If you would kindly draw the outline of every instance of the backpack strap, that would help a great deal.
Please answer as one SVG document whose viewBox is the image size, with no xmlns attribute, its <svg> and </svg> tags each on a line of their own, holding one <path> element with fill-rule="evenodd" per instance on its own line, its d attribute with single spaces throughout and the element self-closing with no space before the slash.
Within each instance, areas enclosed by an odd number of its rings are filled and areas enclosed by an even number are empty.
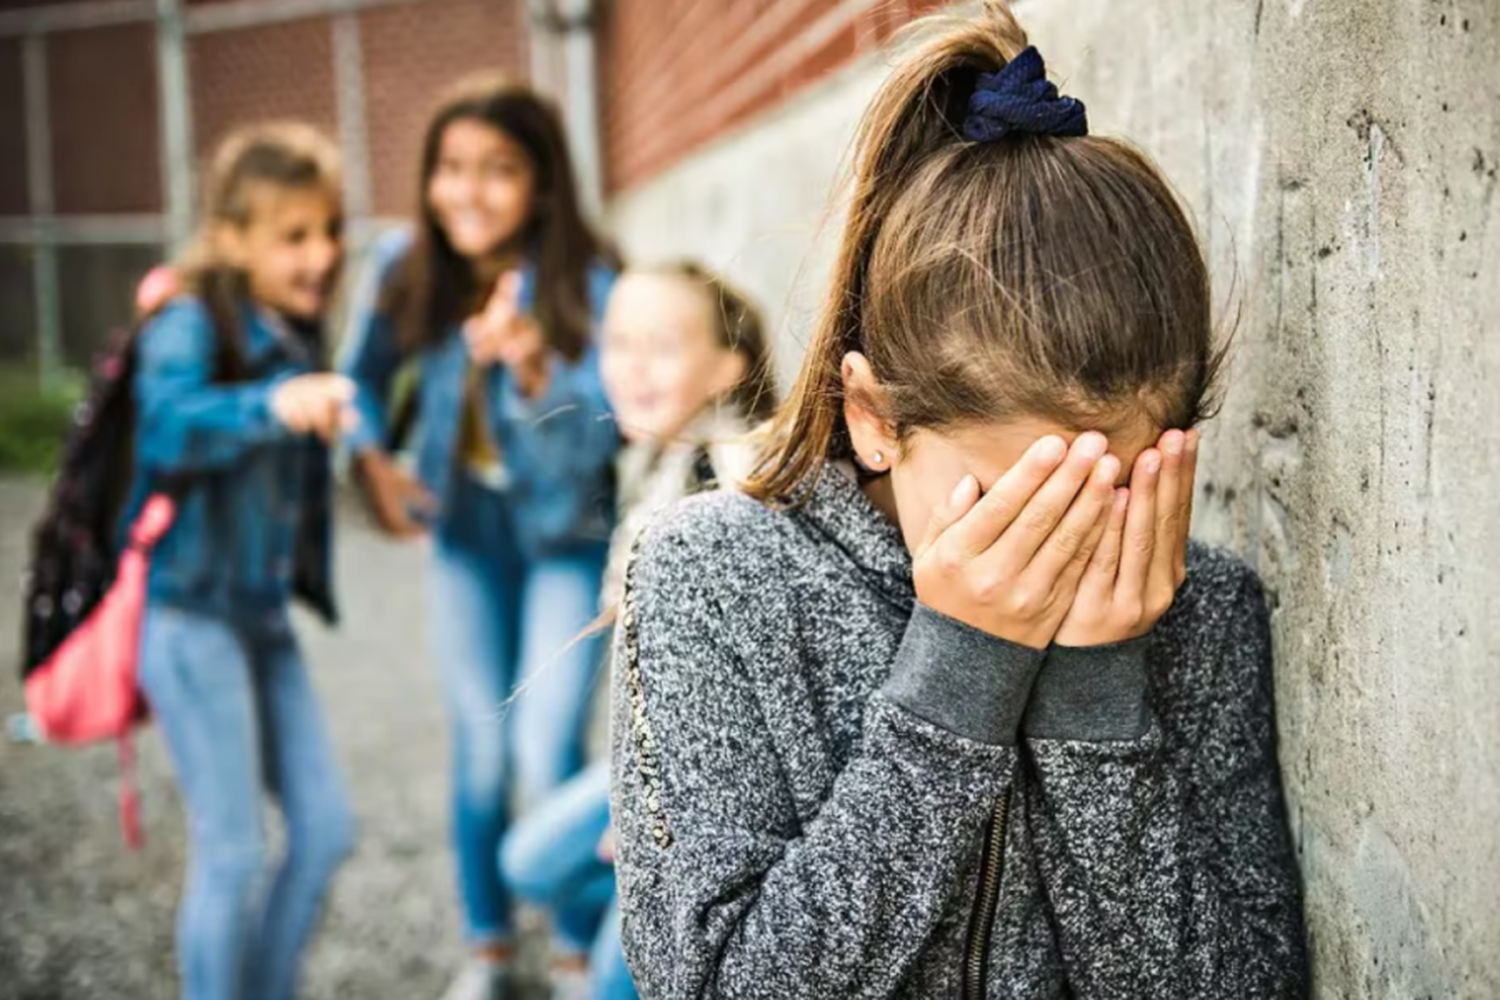
<svg viewBox="0 0 1500 1000">
<path fill-rule="evenodd" d="M 119 805 L 121 829 L 127 847 L 134 850 L 144 845 L 144 837 L 140 822 L 139 799 L 133 738 L 132 732 L 128 730 L 120 734 L 117 744 L 120 775 L 119 794 Z"/>
<path fill-rule="evenodd" d="M 176 503 L 173 495 L 166 493 L 155 493 L 149 497 L 132 524 L 130 531 L 130 546 L 138 552 L 149 553 L 171 525 L 175 516 Z"/>
</svg>

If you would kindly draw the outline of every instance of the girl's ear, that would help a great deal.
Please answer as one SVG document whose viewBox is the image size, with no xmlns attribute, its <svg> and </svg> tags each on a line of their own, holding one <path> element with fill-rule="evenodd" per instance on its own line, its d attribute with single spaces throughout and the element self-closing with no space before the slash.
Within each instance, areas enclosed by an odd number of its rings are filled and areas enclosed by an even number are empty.
<svg viewBox="0 0 1500 1000">
<path fill-rule="evenodd" d="M 864 355 L 858 352 L 850 352 L 843 357 L 842 366 L 844 416 L 858 462 L 869 470 L 883 472 L 889 469 L 896 455 L 896 438 L 893 430 L 879 412 L 884 401 L 883 390 Z"/>
</svg>

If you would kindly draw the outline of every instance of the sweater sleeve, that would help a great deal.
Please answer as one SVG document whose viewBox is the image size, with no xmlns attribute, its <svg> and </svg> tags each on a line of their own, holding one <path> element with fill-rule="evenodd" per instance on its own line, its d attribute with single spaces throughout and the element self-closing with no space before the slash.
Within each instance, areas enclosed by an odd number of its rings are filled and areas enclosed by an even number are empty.
<svg viewBox="0 0 1500 1000">
<path fill-rule="evenodd" d="M 1194 616 L 1204 627 L 1184 655 L 1192 658 L 1170 682 L 1190 690 L 1173 696 L 1192 706 L 1178 736 L 1168 739 L 1144 702 L 1146 641 L 1098 650 L 1056 650 L 1043 667 L 1026 725 L 1033 776 L 1027 783 L 1028 824 L 1072 995 L 1085 999 L 1124 996 L 1183 998 L 1300 997 L 1308 984 L 1298 876 L 1291 847 L 1275 749 L 1268 619 L 1259 583 L 1248 567 L 1234 563 L 1229 585 L 1199 596 Z M 1114 731 L 1100 733 L 1098 718 L 1083 708 L 1113 702 Z"/>
<path fill-rule="evenodd" d="M 812 818 L 799 811 L 758 694 L 755 671 L 735 642 L 749 592 L 733 604 L 716 596 L 715 551 L 676 530 L 677 514 L 647 530 L 629 575 L 616 641 L 613 686 L 613 805 L 625 953 L 642 994 L 649 1000 L 708 1000 L 714 998 L 894 997 L 947 910 L 973 897 L 974 868 L 987 821 L 1009 788 L 1016 758 L 1015 732 L 1041 654 L 978 633 L 922 608 L 913 616 L 893 665 L 891 682 L 865 705 L 861 744 Z M 795 676 L 807 664 L 789 663 L 775 669 Z"/>
</svg>

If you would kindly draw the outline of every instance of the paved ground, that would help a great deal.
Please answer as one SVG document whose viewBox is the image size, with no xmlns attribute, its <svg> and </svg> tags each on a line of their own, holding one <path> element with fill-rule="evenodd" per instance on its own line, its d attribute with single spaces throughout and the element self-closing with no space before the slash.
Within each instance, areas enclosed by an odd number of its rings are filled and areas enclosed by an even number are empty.
<svg viewBox="0 0 1500 1000">
<path fill-rule="evenodd" d="M 349 510 L 341 523 L 339 566 L 346 623 L 332 634 L 307 621 L 301 630 L 361 821 L 360 845 L 336 884 L 328 915 L 309 960 L 302 996 L 314 1000 L 424 1000 L 437 996 L 460 954 L 445 830 L 445 731 L 435 684 L 424 654 L 421 550 L 382 542 L 362 527 L 358 513 Z M 184 839 L 179 803 L 159 735 L 148 729 L 141 741 L 141 783 L 148 844 L 138 853 L 123 848 L 116 824 L 116 763 L 112 749 L 14 745 L 0 737 L 0 1000 L 159 1000 L 175 996 L 172 945 L 173 913 L 182 875 Z M 26 531 L 42 499 L 39 487 L 30 481 L 0 479 L 0 715 L 22 709 L 14 657 Z"/>
</svg>

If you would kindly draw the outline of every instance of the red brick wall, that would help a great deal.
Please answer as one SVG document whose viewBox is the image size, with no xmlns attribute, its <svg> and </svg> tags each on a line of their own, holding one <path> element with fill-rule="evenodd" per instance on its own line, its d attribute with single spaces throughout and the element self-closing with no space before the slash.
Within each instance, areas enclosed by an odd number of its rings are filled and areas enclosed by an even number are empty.
<svg viewBox="0 0 1500 1000">
<path fill-rule="evenodd" d="M 770 108 L 864 52 L 879 46 L 912 17 L 942 6 L 942 0 L 612 0 L 601 35 L 600 63 L 607 181 L 612 191 L 639 184 L 703 143 Z"/>
<path fill-rule="evenodd" d="M 269 119 L 292 118 L 308 121 L 335 135 L 337 123 L 330 24 L 326 18 L 291 21 L 191 36 L 188 43 L 188 68 L 192 105 L 194 143 L 200 156 L 207 155 L 223 136 L 238 126 Z"/>
<path fill-rule="evenodd" d="M 56 204 L 62 215 L 149 213 L 162 211 L 161 129 L 154 22 L 45 34 Z M 359 15 L 374 207 L 378 214 L 405 214 L 412 209 L 415 166 L 424 119 L 442 87 L 463 73 L 489 66 L 526 74 L 525 0 L 415 0 L 368 9 Z M 338 137 L 332 20 L 325 16 L 189 36 L 187 56 L 194 144 L 200 157 L 237 125 L 273 118 L 302 118 Z M 132 283 L 161 256 L 164 248 L 150 244 L 78 244 L 59 247 L 64 354 L 75 364 L 86 360 L 102 332 L 128 316 Z M 0 37 L 0 216 L 28 215 L 26 132 L 21 40 Z M 0 244 L 0 359 L 14 359 L 34 352 L 35 304 L 32 300 L 31 247 Z M 72 0 L 0 0 L 0 10 L 68 2 Z M 187 0 L 193 8 L 227 0 Z"/>
<path fill-rule="evenodd" d="M 61 214 L 159 211 L 162 203 L 162 184 L 159 166 L 158 95 L 156 84 L 154 28 L 143 24 L 53 34 L 46 39 L 56 209 Z"/>
<path fill-rule="evenodd" d="M 140 24 L 60 32 L 45 36 L 57 209 L 63 214 L 161 211 L 160 118 L 153 23 Z M 403 214 L 411 210 L 418 142 L 427 115 L 443 87 L 465 73 L 485 67 L 526 75 L 525 0 L 425 0 L 371 8 L 360 13 L 373 205 L 378 214 Z M 338 135 L 331 19 L 316 17 L 189 36 L 187 53 L 194 143 L 199 157 L 207 154 L 225 134 L 241 124 L 275 118 L 301 118 Z M 27 213 L 26 152 L 20 39 L 0 38 L 0 216 Z M 25 6 L 20 0 L 0 0 L 2 8 Z M 210 5 L 224 0 L 190 0 L 191 7 Z"/>
<path fill-rule="evenodd" d="M 373 211 L 380 215 L 408 215 L 414 207 L 419 148 L 426 119 L 444 88 L 462 75 L 480 69 L 499 69 L 521 76 L 527 75 L 524 0 L 425 0 L 421 4 L 371 8 L 361 14 L 360 31 L 363 46 Z"/>
</svg>

